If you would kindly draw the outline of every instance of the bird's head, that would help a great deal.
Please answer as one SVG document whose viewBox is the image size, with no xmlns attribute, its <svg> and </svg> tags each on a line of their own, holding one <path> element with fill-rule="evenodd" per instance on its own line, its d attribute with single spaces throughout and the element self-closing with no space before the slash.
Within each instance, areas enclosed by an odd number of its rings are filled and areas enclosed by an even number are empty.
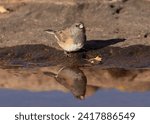
<svg viewBox="0 0 150 124">
<path fill-rule="evenodd" d="M 84 28 L 84 24 L 80 22 L 78 23 L 73 24 L 76 25 L 74 26 L 80 29 L 83 29 Z"/>
<path fill-rule="evenodd" d="M 84 32 L 85 34 L 85 28 L 84 23 L 80 22 L 76 22 L 78 23 L 74 23 L 71 27 L 71 30 L 74 32 Z"/>
</svg>

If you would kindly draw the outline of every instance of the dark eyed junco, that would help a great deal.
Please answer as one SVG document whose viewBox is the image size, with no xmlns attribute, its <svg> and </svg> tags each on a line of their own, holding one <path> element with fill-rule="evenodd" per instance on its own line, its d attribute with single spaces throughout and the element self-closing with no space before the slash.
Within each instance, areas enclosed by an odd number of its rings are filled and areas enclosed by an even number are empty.
<svg viewBox="0 0 150 124">
<path fill-rule="evenodd" d="M 86 33 L 85 29 L 84 24 L 80 22 L 81 23 L 75 23 L 69 27 L 66 28 L 58 31 L 50 30 L 52 29 L 45 30 L 46 32 L 54 35 L 57 40 L 58 45 L 66 52 L 64 53 L 70 52 L 74 52 L 80 50 L 82 47 L 83 49 L 84 44 L 86 40 Z"/>
</svg>

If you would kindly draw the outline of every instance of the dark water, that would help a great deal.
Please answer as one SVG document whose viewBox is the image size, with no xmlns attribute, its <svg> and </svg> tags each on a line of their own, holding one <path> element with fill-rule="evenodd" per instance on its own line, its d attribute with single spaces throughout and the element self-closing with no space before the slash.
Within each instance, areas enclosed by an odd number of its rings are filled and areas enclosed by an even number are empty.
<svg viewBox="0 0 150 124">
<path fill-rule="evenodd" d="M 105 106 L 107 107 L 114 106 L 118 107 L 119 106 L 133 106 L 131 107 L 140 106 L 146 106 L 150 107 L 150 92 L 136 93 L 130 93 L 120 92 L 116 90 L 100 90 L 96 92 L 93 96 L 89 97 L 86 99 L 81 101 L 81 100 L 76 99 L 69 93 L 64 93 L 55 91 L 53 92 L 31 92 L 25 91 L 7 90 L 1 89 L 0 92 L 0 106 L 23 106 L 42 107 L 40 106 L 54 107 L 52 106 L 59 107 L 57 106 L 61 107 L 66 106 L 64 107 L 73 106 L 78 107 L 82 106 L 82 107 L 86 106 L 97 107 Z"/>
</svg>

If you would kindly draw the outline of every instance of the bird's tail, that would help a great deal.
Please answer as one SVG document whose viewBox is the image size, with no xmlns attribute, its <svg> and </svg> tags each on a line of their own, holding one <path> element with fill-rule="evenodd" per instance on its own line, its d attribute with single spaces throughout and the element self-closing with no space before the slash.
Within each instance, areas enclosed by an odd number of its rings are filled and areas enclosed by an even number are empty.
<svg viewBox="0 0 150 124">
<path fill-rule="evenodd" d="M 49 29 L 47 30 L 43 30 L 46 32 L 50 34 L 51 34 L 55 35 L 56 31 Z"/>
<path fill-rule="evenodd" d="M 57 75 L 57 74 L 50 72 L 42 72 L 46 75 L 52 77 L 56 77 Z"/>
</svg>

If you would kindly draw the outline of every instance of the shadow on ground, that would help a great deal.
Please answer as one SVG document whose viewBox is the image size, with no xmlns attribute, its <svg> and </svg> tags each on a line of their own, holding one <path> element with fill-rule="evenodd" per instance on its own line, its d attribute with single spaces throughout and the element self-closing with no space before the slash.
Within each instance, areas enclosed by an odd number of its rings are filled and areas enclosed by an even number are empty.
<svg viewBox="0 0 150 124">
<path fill-rule="evenodd" d="M 100 49 L 105 47 L 121 42 L 123 42 L 127 39 L 122 38 L 118 38 L 116 39 L 102 40 L 89 40 L 87 43 L 86 41 L 85 48 L 87 51 Z"/>
</svg>

